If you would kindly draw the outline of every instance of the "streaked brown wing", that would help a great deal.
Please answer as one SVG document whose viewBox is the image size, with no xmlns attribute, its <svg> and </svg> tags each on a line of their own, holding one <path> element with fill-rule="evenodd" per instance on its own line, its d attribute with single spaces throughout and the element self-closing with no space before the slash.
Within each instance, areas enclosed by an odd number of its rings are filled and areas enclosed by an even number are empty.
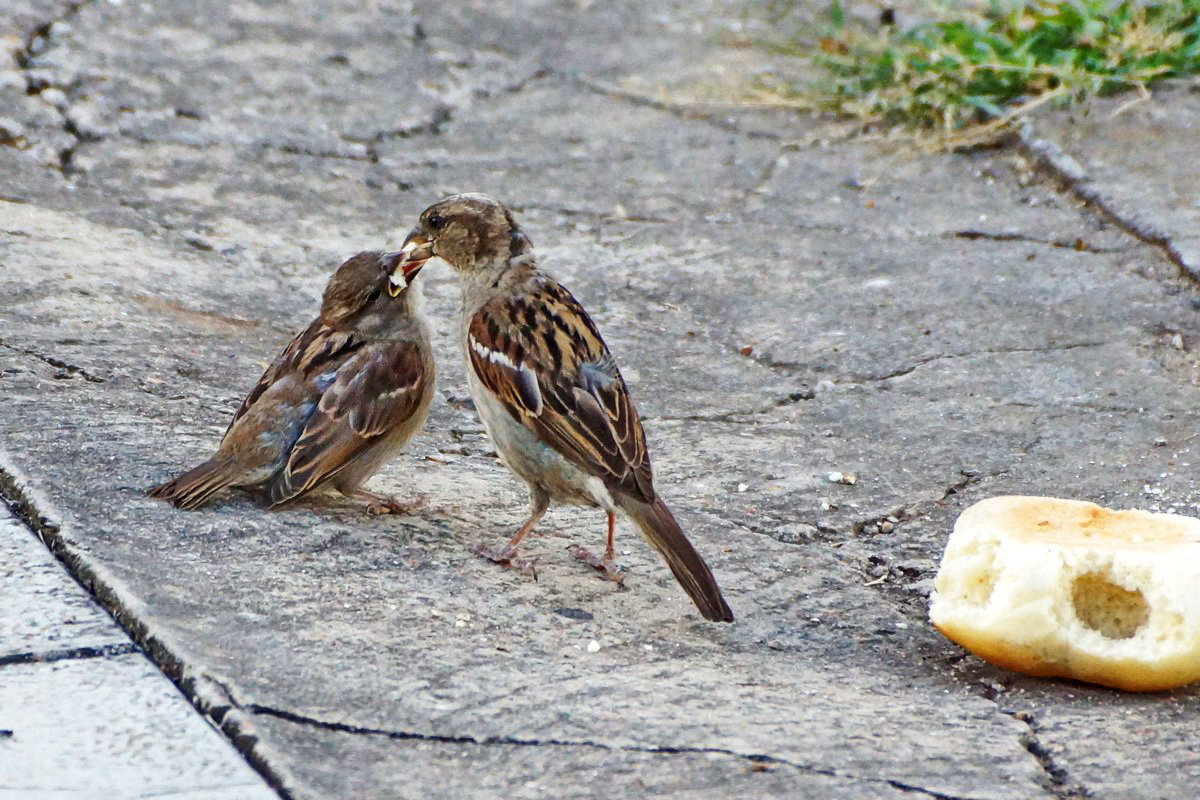
<svg viewBox="0 0 1200 800">
<path fill-rule="evenodd" d="M 510 414 L 569 460 L 594 475 L 649 502 L 655 497 L 643 429 L 621 374 L 589 315 L 568 291 L 546 276 L 539 276 L 537 290 L 528 296 L 499 298 L 487 304 L 472 318 L 468 331 L 468 349 L 471 365 L 485 387 L 498 397 Z"/>
<path fill-rule="evenodd" d="M 267 369 L 254 387 L 242 402 L 226 430 L 226 436 L 234 425 L 282 375 L 296 370 L 308 375 L 315 370 L 327 370 L 336 366 L 364 343 L 348 332 L 332 330 L 318 318 L 305 330 L 296 336 Z"/>
<path fill-rule="evenodd" d="M 321 484 L 351 464 L 369 446 L 407 420 L 419 407 L 426 380 L 419 348 L 413 343 L 395 342 L 362 346 L 340 367 L 323 393 L 315 411 L 292 449 L 288 463 L 267 489 L 267 498 L 271 504 L 285 502 Z"/>
</svg>

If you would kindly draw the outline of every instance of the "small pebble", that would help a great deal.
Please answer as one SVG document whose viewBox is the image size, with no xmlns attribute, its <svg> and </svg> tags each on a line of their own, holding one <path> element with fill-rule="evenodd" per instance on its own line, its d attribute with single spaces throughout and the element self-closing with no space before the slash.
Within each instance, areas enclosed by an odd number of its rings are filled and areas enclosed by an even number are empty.
<svg viewBox="0 0 1200 800">
<path fill-rule="evenodd" d="M 601 648 L 600 643 L 596 640 L 591 640 L 588 644 L 586 649 L 588 653 L 594 653 L 598 652 Z"/>
<path fill-rule="evenodd" d="M 828 473 L 826 477 L 829 482 L 847 485 L 855 485 L 858 481 L 858 476 L 854 473 L 834 471 Z"/>
</svg>

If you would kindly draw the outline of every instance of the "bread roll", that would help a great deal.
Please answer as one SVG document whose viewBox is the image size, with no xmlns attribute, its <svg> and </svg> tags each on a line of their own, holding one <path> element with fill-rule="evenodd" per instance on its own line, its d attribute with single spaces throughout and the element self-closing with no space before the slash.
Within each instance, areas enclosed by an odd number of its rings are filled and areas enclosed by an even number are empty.
<svg viewBox="0 0 1200 800">
<path fill-rule="evenodd" d="M 1042 497 L 1005 496 L 983 500 L 960 514 L 943 556 L 931 598 L 930 619 L 940 632 L 976 655 L 999 666 L 1037 676 L 1061 676 L 1127 690 L 1148 691 L 1172 688 L 1200 679 L 1200 519 L 1134 510 L 1114 511 L 1088 502 Z"/>
</svg>

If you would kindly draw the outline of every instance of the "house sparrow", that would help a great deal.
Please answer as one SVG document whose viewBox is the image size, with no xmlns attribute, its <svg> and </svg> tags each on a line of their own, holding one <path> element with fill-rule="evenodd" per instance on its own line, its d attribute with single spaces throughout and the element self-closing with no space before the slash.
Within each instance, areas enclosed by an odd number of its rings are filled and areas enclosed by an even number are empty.
<svg viewBox="0 0 1200 800">
<path fill-rule="evenodd" d="M 467 364 L 468 381 L 481 418 L 504 464 L 529 486 L 531 514 L 501 551 L 479 546 L 474 552 L 501 564 L 524 567 L 517 555 L 518 545 L 542 517 L 551 501 L 602 508 L 607 512 L 607 544 L 603 559 L 577 548 L 575 555 L 610 576 L 620 574 L 613 562 L 615 513 L 622 510 L 658 551 L 705 618 L 716 621 L 734 620 L 709 568 L 691 544 L 654 488 L 642 426 L 619 370 L 590 317 L 572 295 L 553 278 L 538 269 L 531 243 L 502 204 L 482 194 L 454 195 L 426 209 L 404 243 L 397 269 L 404 271 L 435 256 L 449 263 L 460 275 L 462 290 L 461 340 Z"/>
<path fill-rule="evenodd" d="M 340 265 L 325 289 L 319 317 L 290 343 L 263 375 L 236 412 L 216 452 L 209 461 L 147 492 L 182 509 L 196 509 L 225 487 L 255 489 L 264 504 L 273 508 L 330 486 L 348 497 L 366 501 L 370 513 L 404 512 L 411 508 L 390 497 L 365 491 L 359 487 L 423 427 L 434 390 L 435 370 L 419 287 L 410 285 L 422 263 L 404 260 L 400 253 L 360 252 Z"/>
</svg>

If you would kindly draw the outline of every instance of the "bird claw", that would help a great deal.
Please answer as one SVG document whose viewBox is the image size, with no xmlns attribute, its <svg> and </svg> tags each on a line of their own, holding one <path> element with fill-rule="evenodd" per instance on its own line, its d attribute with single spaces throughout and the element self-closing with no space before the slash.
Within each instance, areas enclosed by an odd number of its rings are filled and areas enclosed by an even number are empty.
<svg viewBox="0 0 1200 800">
<path fill-rule="evenodd" d="M 573 557 L 589 565 L 599 572 L 603 579 L 621 584 L 626 576 L 623 570 L 610 558 L 603 558 L 580 546 L 572 550 Z"/>
<path fill-rule="evenodd" d="M 378 495 L 361 498 L 367 500 L 366 508 L 367 514 L 374 515 L 401 514 L 406 515 L 425 505 L 426 499 L 422 497 L 406 502 L 402 502 L 391 496 Z"/>
<path fill-rule="evenodd" d="M 516 558 L 516 549 L 504 548 L 498 551 L 484 544 L 479 544 L 470 549 L 472 553 L 500 565 L 517 571 L 530 576 L 537 582 L 536 559 L 530 560 Z"/>
</svg>

